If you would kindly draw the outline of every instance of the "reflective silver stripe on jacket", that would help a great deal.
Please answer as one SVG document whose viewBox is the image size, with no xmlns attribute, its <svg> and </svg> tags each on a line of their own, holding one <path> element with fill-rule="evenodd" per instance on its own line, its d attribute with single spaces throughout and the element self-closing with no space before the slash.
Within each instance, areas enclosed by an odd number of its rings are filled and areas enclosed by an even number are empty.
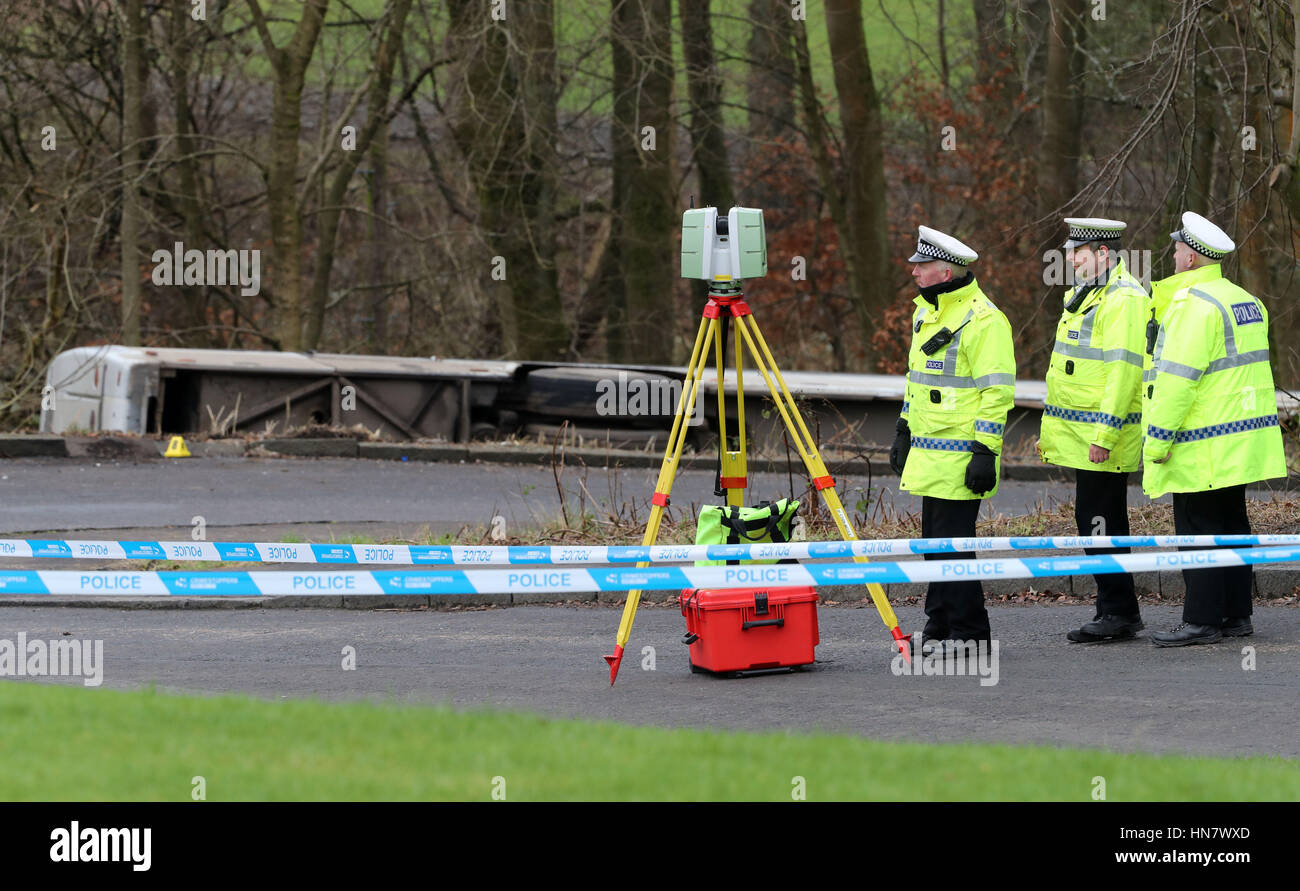
<svg viewBox="0 0 1300 891">
<path fill-rule="evenodd" d="M 1015 374 L 1003 373 L 994 373 L 974 378 L 968 376 L 958 375 L 935 374 L 915 371 L 908 371 L 907 376 L 907 381 L 927 386 L 962 388 L 977 388 L 982 389 L 995 386 L 1015 386 Z"/>
<path fill-rule="evenodd" d="M 1099 302 L 1085 310 L 1083 321 L 1079 331 L 1078 345 L 1082 347 L 1089 347 L 1097 314 L 1101 302 Z"/>
<path fill-rule="evenodd" d="M 1225 357 L 1209 362 L 1204 370 L 1161 358 L 1167 329 L 1162 325 L 1157 341 L 1153 368 L 1144 374 L 1144 381 L 1154 379 L 1156 372 L 1163 372 L 1194 381 L 1199 380 L 1203 375 L 1252 364 L 1269 361 L 1268 349 L 1238 353 L 1235 341 L 1235 330 L 1232 317 L 1225 306 L 1214 296 L 1198 288 L 1188 288 L 1190 294 L 1213 305 L 1221 315 L 1224 328 Z"/>
<path fill-rule="evenodd" d="M 1147 290 L 1138 282 L 1132 279 L 1118 278 L 1108 286 L 1105 293 L 1108 294 L 1120 287 L 1125 286 L 1140 291 L 1145 295 Z"/>
<path fill-rule="evenodd" d="M 1053 352 L 1069 358 L 1089 359 L 1105 361 L 1121 361 L 1141 367 L 1144 361 L 1140 355 L 1124 349 L 1103 350 L 1099 348 L 1066 343 L 1058 340 L 1054 346 Z"/>
<path fill-rule="evenodd" d="M 1205 373 L 1208 374 L 1227 369 L 1261 362 L 1266 363 L 1270 360 L 1268 349 L 1240 353 L 1235 356 L 1213 360 L 1207 367 Z"/>
<path fill-rule="evenodd" d="M 1079 346 L 1084 347 L 1090 346 L 1097 313 L 1101 305 L 1101 300 L 1085 311 L 1085 318 L 1079 330 Z M 1142 290 L 1141 286 L 1129 279 L 1119 278 L 1107 285 L 1101 293 L 1102 300 L 1123 285 Z M 1078 356 L 1074 358 L 1102 358 L 1106 361 L 1132 361 L 1126 357 L 1117 356 L 1113 357 L 1108 354 L 1104 356 Z M 1130 356 L 1135 355 L 1126 351 L 1110 351 L 1110 353 L 1121 352 Z M 1142 365 L 1140 358 L 1138 362 L 1132 364 Z"/>
<path fill-rule="evenodd" d="M 911 370 L 907 374 L 907 381 L 925 386 L 961 388 L 984 388 L 1000 385 L 1014 386 L 1015 380 L 1014 374 L 992 374 L 973 378 L 967 375 L 956 375 L 955 371 L 960 340 L 964 330 L 963 326 L 975 316 L 972 308 L 956 327 L 963 329 L 956 331 L 944 354 L 942 374 Z"/>
<path fill-rule="evenodd" d="M 955 371 L 960 340 L 965 326 L 974 316 L 974 312 L 972 308 L 958 325 L 952 340 L 949 344 L 944 357 L 944 365 L 943 372 L 947 375 L 954 375 Z"/>
<path fill-rule="evenodd" d="M 1235 331 L 1231 316 L 1227 309 L 1212 295 L 1198 288 L 1193 287 L 1188 289 L 1190 294 L 1209 303 L 1218 310 L 1223 319 L 1226 353 L 1228 357 L 1235 356 L 1237 352 L 1235 342 Z"/>
<path fill-rule="evenodd" d="M 1161 359 L 1156 359 L 1152 371 L 1153 373 L 1162 372 L 1185 378 L 1192 381 L 1198 381 L 1204 372 L 1199 369 L 1169 360 Z"/>
<path fill-rule="evenodd" d="M 968 376 L 937 374 L 908 370 L 907 381 L 927 386 L 962 388 L 976 388 L 976 381 Z"/>
</svg>

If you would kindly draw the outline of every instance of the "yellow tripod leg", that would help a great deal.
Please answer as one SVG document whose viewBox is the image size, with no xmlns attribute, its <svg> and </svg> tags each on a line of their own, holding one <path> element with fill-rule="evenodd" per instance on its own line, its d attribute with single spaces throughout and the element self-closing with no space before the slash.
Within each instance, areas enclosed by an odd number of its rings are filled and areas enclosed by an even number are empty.
<svg viewBox="0 0 1300 891">
<path fill-rule="evenodd" d="M 651 546 L 656 540 L 686 438 L 686 419 L 692 415 L 699 390 L 700 380 L 707 355 L 705 344 L 720 338 L 717 318 L 703 318 L 699 327 L 687 371 L 687 376 L 678 404 L 664 457 L 657 481 L 642 546 Z M 635 590 L 628 593 L 617 634 L 615 652 L 603 657 L 610 667 L 610 685 L 615 682 L 626 645 L 629 639 L 641 591 Z M 640 561 L 636 567 L 643 568 L 650 564 Z"/>
<path fill-rule="evenodd" d="M 845 541 L 858 540 L 819 452 L 754 318 L 750 316 L 736 317 L 736 326 L 747 345 L 791 436 L 796 442 L 796 447 Z M 910 642 L 908 636 L 902 633 L 896 616 L 881 586 L 875 583 L 868 583 L 867 587 L 874 604 L 905 659 L 910 662 Z M 854 557 L 856 562 L 869 562 L 865 556 Z"/>
<path fill-rule="evenodd" d="M 738 336 L 734 338 L 735 344 L 735 360 L 737 395 L 737 418 L 738 440 L 739 476 L 747 476 L 747 445 L 746 418 L 744 398 L 743 351 L 744 342 L 743 337 Z"/>
<path fill-rule="evenodd" d="M 720 483 L 725 493 L 726 504 L 743 508 L 745 499 L 746 464 L 744 438 L 745 432 L 742 370 L 739 361 L 741 341 L 739 337 L 735 338 L 738 363 L 736 367 L 737 381 L 737 407 L 740 442 L 738 451 L 727 451 L 728 429 L 725 401 L 724 373 L 725 365 L 723 345 L 724 317 L 718 320 L 718 335 L 714 340 L 715 364 L 717 371 L 717 389 L 718 411 Z"/>
</svg>

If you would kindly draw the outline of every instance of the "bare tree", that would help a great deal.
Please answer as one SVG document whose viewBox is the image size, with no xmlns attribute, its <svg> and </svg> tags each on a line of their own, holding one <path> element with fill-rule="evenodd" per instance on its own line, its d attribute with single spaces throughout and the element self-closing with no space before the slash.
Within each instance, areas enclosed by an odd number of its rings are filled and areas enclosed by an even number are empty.
<svg viewBox="0 0 1300 891">
<path fill-rule="evenodd" d="M 722 85 L 714 54 L 710 9 L 710 0 L 680 0 L 683 45 L 690 103 L 690 132 L 700 188 L 700 202 L 724 209 L 733 205 L 734 201 L 722 115 Z"/>
<path fill-rule="evenodd" d="M 272 257 L 275 300 L 279 313 L 278 331 L 282 348 L 295 351 L 302 347 L 305 303 L 302 284 L 303 223 L 297 188 L 304 79 L 318 42 L 329 0 L 305 0 L 290 41 L 283 48 L 276 45 L 271 34 L 269 24 L 258 0 L 247 0 L 264 51 L 270 61 L 274 80 L 274 97 L 270 136 L 270 162 L 266 181 L 272 243 Z"/>
<path fill-rule="evenodd" d="M 1293 220 L 1300 220 L 1300 167 L 1300 0 L 1289 0 L 1292 23 L 1292 53 L 1290 61 L 1290 85 L 1289 108 L 1291 115 L 1291 125 L 1285 153 L 1271 173 L 1270 184 L 1284 193 Z"/>
<path fill-rule="evenodd" d="M 197 248 L 203 240 L 202 206 L 198 155 L 199 141 L 195 138 L 189 84 L 193 63 L 192 58 L 195 42 L 191 33 L 192 5 L 188 0 L 172 0 L 167 41 L 167 60 L 171 84 L 175 139 L 175 167 L 177 175 L 175 202 L 182 218 L 183 242 Z M 187 320 L 196 347 L 210 344 L 204 289 L 182 286 Z"/>
<path fill-rule="evenodd" d="M 450 42 L 460 63 L 459 78 L 451 92 L 452 133 L 467 162 L 478 200 L 478 229 L 490 251 L 482 268 L 493 273 L 491 286 L 505 355 L 531 359 L 563 359 L 568 353 L 570 336 L 556 281 L 555 256 L 556 175 L 555 142 L 558 87 L 556 82 L 553 3 L 548 0 L 512 7 L 513 23 L 492 21 L 482 4 L 468 0 L 452 0 Z"/>
<path fill-rule="evenodd" d="M 1084 0 L 1051 0 L 1050 32 L 1043 100 L 1043 132 L 1039 161 L 1039 212 L 1041 217 L 1065 208 L 1077 192 L 1082 114 L 1080 79 L 1085 58 L 1082 52 Z"/>
<path fill-rule="evenodd" d="M 395 62 L 400 53 L 402 33 L 413 0 L 389 0 L 380 19 L 383 24 L 368 81 L 366 122 L 356 134 L 356 144 L 350 150 L 337 152 L 340 160 L 330 179 L 321 213 L 317 255 L 306 311 L 306 323 L 302 343 L 306 349 L 317 349 L 321 338 L 340 219 L 353 174 L 378 133 L 387 127 L 393 113 L 389 108 L 389 96 Z M 330 144 L 330 155 L 341 144 L 337 137 Z"/>
<path fill-rule="evenodd" d="M 1017 41 L 1022 47 L 1022 67 L 1021 82 L 1024 93 L 1037 98 L 1041 96 L 1042 87 L 1046 79 L 1048 48 L 1051 32 L 1052 10 L 1052 0 L 1016 0 Z"/>
<path fill-rule="evenodd" d="M 613 58 L 613 119 L 611 124 L 615 257 L 616 275 L 612 283 L 606 329 L 611 359 L 664 364 L 674 359 L 674 291 L 677 280 L 673 238 L 678 222 L 674 165 L 673 72 L 670 22 L 671 0 L 613 0 L 610 33 Z"/>
<path fill-rule="evenodd" d="M 894 294 L 887 273 L 889 242 L 886 215 L 882 111 L 875 87 L 865 37 L 859 0 L 826 0 L 826 22 L 843 134 L 843 166 L 847 231 L 841 233 L 841 250 L 854 257 L 851 279 L 864 341 L 869 344 L 879 318 Z M 868 353 L 867 368 L 873 368 L 873 359 Z"/>
<path fill-rule="evenodd" d="M 975 23 L 975 51 L 977 80 L 982 83 L 989 83 L 1010 59 L 1012 54 L 1007 25 L 1007 0 L 972 0 Z"/>
<path fill-rule="evenodd" d="M 748 47 L 749 65 L 746 86 L 748 118 L 747 134 L 751 143 L 766 143 L 779 139 L 788 139 L 794 137 L 796 72 L 793 45 L 793 30 L 789 4 L 784 0 L 750 0 L 748 15 L 751 25 Z"/>
<path fill-rule="evenodd" d="M 122 210 L 120 240 L 122 287 L 122 340 L 129 345 L 138 345 L 140 341 L 140 286 L 139 251 L 141 220 L 139 167 L 142 150 L 142 97 L 144 89 L 143 39 L 144 25 L 141 0 L 126 0 L 121 8 L 123 17 L 122 36 Z"/>
</svg>

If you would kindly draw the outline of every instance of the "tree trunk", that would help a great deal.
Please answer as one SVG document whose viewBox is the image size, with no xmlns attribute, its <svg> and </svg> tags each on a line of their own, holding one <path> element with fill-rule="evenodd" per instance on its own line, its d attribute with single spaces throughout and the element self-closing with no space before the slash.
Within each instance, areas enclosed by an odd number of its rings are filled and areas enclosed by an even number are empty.
<svg viewBox="0 0 1300 891">
<path fill-rule="evenodd" d="M 975 22 L 975 45 L 977 82 L 988 83 L 1007 65 L 1011 54 L 1006 21 L 1006 0 L 972 0 Z M 1008 83 L 1014 83 L 1013 79 L 1008 79 Z"/>
<path fill-rule="evenodd" d="M 316 349 L 320 342 L 342 209 L 353 174 L 380 129 L 386 128 L 390 119 L 388 104 L 393 68 L 400 51 L 402 33 L 412 0 L 390 0 L 382 16 L 388 21 L 374 57 L 371 86 L 368 92 L 366 122 L 358 132 L 355 150 L 341 152 L 341 160 L 329 184 L 320 218 L 320 232 L 317 245 L 317 259 L 312 280 L 303 344 L 305 349 Z"/>
<path fill-rule="evenodd" d="M 854 291 L 866 354 L 866 371 L 875 367 L 870 345 L 877 321 L 891 301 L 888 230 L 886 216 L 886 188 L 883 157 L 883 123 L 880 105 L 874 86 L 858 0 L 826 0 L 826 21 L 843 133 L 844 156 L 842 162 L 846 183 L 847 242 L 841 238 L 841 250 L 854 256 L 857 276 Z"/>
<path fill-rule="evenodd" d="M 189 96 L 190 46 L 187 32 L 192 8 L 191 0 L 172 0 L 168 53 L 173 95 L 173 114 L 175 122 L 176 158 L 175 163 L 178 180 L 176 201 L 182 216 L 183 241 L 189 247 L 202 249 L 203 230 L 201 222 L 198 161 L 195 155 L 198 143 L 194 137 Z M 179 289 L 183 296 L 185 324 L 194 330 L 187 339 L 190 344 L 201 348 L 211 346 L 213 341 L 208 330 L 206 295 L 202 288 L 183 286 Z"/>
<path fill-rule="evenodd" d="M 567 359 L 571 336 L 560 294 L 556 264 L 557 241 L 558 169 L 557 146 L 559 84 L 556 65 L 554 0 L 531 0 L 514 6 L 519 37 L 516 63 L 520 88 L 520 111 L 524 143 L 518 200 L 520 222 L 515 228 L 521 238 L 515 251 L 520 259 L 512 290 L 515 313 L 520 322 L 521 356 L 546 360 Z"/>
<path fill-rule="evenodd" d="M 950 69 L 947 50 L 947 28 L 945 0 L 937 0 L 937 22 L 935 38 L 939 57 L 940 82 L 945 94 L 950 91 Z"/>
<path fill-rule="evenodd" d="M 141 154 L 143 78 L 142 74 L 143 38 L 142 0 L 125 0 L 123 11 L 125 19 L 122 30 L 123 119 L 122 126 L 122 212 L 121 221 L 122 341 L 125 345 L 139 345 L 141 341 L 139 247 L 141 216 L 138 178 Z"/>
<path fill-rule="evenodd" d="M 803 21 L 795 21 L 794 25 L 796 70 L 808 148 L 813 159 L 820 190 L 825 201 L 841 247 L 840 252 L 850 290 L 853 295 L 859 294 L 860 271 L 855 253 L 846 247 L 850 243 L 848 217 L 843 194 L 836 181 L 835 168 L 829 150 L 828 139 L 813 77 L 806 31 Z"/>
<path fill-rule="evenodd" d="M 46 247 L 47 257 L 45 272 L 45 309 L 40 336 L 33 340 L 51 355 L 56 351 L 51 344 L 58 344 L 75 321 L 67 316 L 70 303 L 64 271 L 67 262 L 68 242 L 67 229 L 62 224 L 50 237 Z"/>
<path fill-rule="evenodd" d="M 1213 63 L 1206 60 L 1195 66 L 1191 80 L 1193 92 L 1192 104 L 1194 117 L 1191 146 L 1188 156 L 1190 166 L 1187 187 L 1187 209 L 1203 214 L 1209 214 L 1213 205 L 1213 173 L 1217 156 L 1217 121 L 1222 100 L 1214 84 Z M 1199 60 L 1200 56 L 1194 49 L 1193 58 Z M 1212 23 L 1208 29 L 1212 34 L 1215 29 Z M 1198 41 L 1194 36 L 1194 48 Z"/>
<path fill-rule="evenodd" d="M 802 22 L 792 22 L 788 0 L 750 0 L 749 15 L 752 26 L 748 47 L 750 62 L 746 84 L 748 111 L 748 139 L 754 143 L 766 143 L 781 139 L 793 139 L 795 115 L 795 62 L 790 33 L 793 25 L 802 26 Z"/>
<path fill-rule="evenodd" d="M 1249 65 L 1241 88 L 1245 101 L 1243 124 L 1253 127 L 1257 141 L 1254 150 L 1240 151 L 1241 132 L 1225 138 L 1241 159 L 1241 173 L 1232 177 L 1237 190 L 1249 189 L 1245 194 L 1235 194 L 1236 228 L 1232 233 L 1239 247 L 1224 266 L 1232 278 L 1231 259 L 1237 259 L 1236 281 L 1265 304 L 1269 311 L 1270 357 L 1277 386 L 1293 391 L 1300 383 L 1300 312 L 1296 312 L 1298 289 L 1295 276 L 1297 222 L 1300 218 L 1300 177 L 1293 175 L 1300 151 L 1300 67 L 1300 42 L 1292 43 L 1288 60 L 1284 43 L 1279 40 L 1272 71 L 1290 64 L 1292 76 L 1292 104 L 1289 130 L 1275 124 L 1270 102 L 1270 66 Z M 1263 4 L 1243 4 L 1228 11 L 1234 22 L 1223 22 L 1209 35 L 1219 46 L 1233 33 L 1263 32 L 1273 11 Z M 1300 40 L 1300 0 L 1291 0 L 1293 40 Z M 1269 170 L 1271 159 L 1281 158 L 1283 162 Z"/>
<path fill-rule="evenodd" d="M 1026 94 L 1033 99 L 1041 99 L 1047 76 L 1048 51 L 1052 30 L 1052 0 L 1018 0 L 1020 33 L 1021 42 L 1024 46 L 1024 68 L 1022 74 L 1022 85 Z"/>
<path fill-rule="evenodd" d="M 674 350 L 674 289 L 677 277 L 674 236 L 679 225 L 674 188 L 672 95 L 673 73 L 669 0 L 612 0 L 611 38 L 613 61 L 613 82 L 614 238 L 616 242 L 617 287 L 612 289 L 606 329 L 611 360 L 661 364 L 672 363 Z"/>
<path fill-rule="evenodd" d="M 510 7 L 512 19 L 505 24 L 488 22 L 476 0 L 455 0 L 451 4 L 451 41 L 464 61 L 453 108 L 452 133 L 467 161 L 479 201 L 478 227 L 489 247 L 494 275 L 488 289 L 500 320 L 503 354 L 523 359 L 560 360 L 569 354 L 570 340 L 555 269 L 557 180 L 556 156 L 558 84 L 555 63 L 553 0 L 539 0 Z"/>
<path fill-rule="evenodd" d="M 734 201 L 722 116 L 722 85 L 714 55 L 711 27 L 710 0 L 679 0 L 682 23 L 682 36 L 690 104 L 690 131 L 700 189 L 697 203 L 701 206 L 714 205 L 721 210 L 730 209 Z"/>
<path fill-rule="evenodd" d="M 267 178 L 267 193 L 272 241 L 272 269 L 279 323 L 277 327 L 281 349 L 297 351 L 303 347 L 304 297 L 302 283 L 302 221 L 298 203 L 297 184 L 302 93 L 306 69 L 314 53 L 330 0 L 306 0 L 290 43 L 284 48 L 276 47 L 258 0 L 247 0 L 265 52 L 270 59 L 275 82 L 271 126 L 271 156 Z"/>
<path fill-rule="evenodd" d="M 1044 123 L 1039 165 L 1038 211 L 1041 216 L 1068 211 L 1068 203 L 1077 191 L 1082 116 L 1080 80 L 1083 58 L 1080 48 L 1083 35 L 1083 0 L 1051 0 L 1051 17 L 1043 107 Z"/>
<path fill-rule="evenodd" d="M 487 251 L 482 260 L 493 276 L 485 291 L 492 305 L 484 308 L 484 315 L 495 321 L 485 325 L 490 339 L 499 340 L 496 355 L 519 358 L 519 331 L 508 277 L 513 273 L 513 243 L 509 237 L 513 221 L 509 220 L 510 166 L 518 149 L 519 127 L 514 78 L 510 68 L 507 30 L 483 16 L 482 5 L 472 0 L 448 0 L 449 18 L 448 43 L 451 57 L 459 61 L 449 84 L 447 103 L 451 136 L 466 160 L 469 177 L 478 199 L 477 230 Z M 506 280 L 497 280 L 497 256 L 504 260 Z"/>
<path fill-rule="evenodd" d="M 389 129 L 385 124 L 376 135 L 369 150 L 372 172 L 370 191 L 370 216 L 367 227 L 369 247 L 369 286 L 375 290 L 370 292 L 370 311 L 372 324 L 369 341 L 372 352 L 381 353 L 388 351 L 388 330 L 387 321 L 389 293 L 387 287 L 379 287 L 391 277 L 387 269 L 387 244 L 391 234 L 388 225 L 388 193 L 387 189 Z"/>
<path fill-rule="evenodd" d="M 1082 35 L 1083 0 L 1051 0 L 1047 32 L 1046 64 L 1042 96 L 1042 134 L 1038 154 L 1036 191 L 1038 217 L 1043 218 L 1042 239 L 1036 247 L 1041 251 L 1059 248 L 1060 217 L 1071 213 L 1070 201 L 1078 190 L 1078 169 L 1081 140 L 1082 108 L 1080 84 L 1075 75 L 1083 58 L 1077 44 Z M 1056 285 L 1048 289 L 1034 318 L 1033 342 L 1049 347 L 1054 340 L 1059 313 L 1056 309 L 1064 293 L 1064 285 Z"/>
<path fill-rule="evenodd" d="M 1292 221 L 1300 221 L 1300 0 L 1290 0 L 1293 22 L 1293 53 L 1291 61 L 1292 81 L 1292 101 L 1290 111 L 1291 126 L 1290 137 L 1282 163 L 1272 171 L 1270 184 L 1282 190 Z"/>
</svg>

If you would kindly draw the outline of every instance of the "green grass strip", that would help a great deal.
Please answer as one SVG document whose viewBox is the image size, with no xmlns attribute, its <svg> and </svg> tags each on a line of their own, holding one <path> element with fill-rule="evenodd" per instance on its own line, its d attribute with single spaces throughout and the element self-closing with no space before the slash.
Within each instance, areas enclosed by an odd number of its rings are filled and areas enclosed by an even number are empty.
<svg viewBox="0 0 1300 891">
<path fill-rule="evenodd" d="M 491 800 L 495 788 L 509 800 L 791 800 L 801 776 L 807 800 L 1091 800 L 1095 777 L 1105 777 L 1107 800 L 1294 800 L 1300 797 L 1300 761 L 1273 758 L 1238 759 L 1131 754 L 1040 746 L 890 743 L 830 734 L 742 733 L 633 727 L 608 722 L 550 719 L 523 713 L 472 711 L 370 702 L 267 701 L 241 696 L 179 696 L 144 690 L 125 692 L 40 683 L 0 682 L 0 800 L 190 800 L 193 778 L 203 776 L 208 800 Z"/>
</svg>

